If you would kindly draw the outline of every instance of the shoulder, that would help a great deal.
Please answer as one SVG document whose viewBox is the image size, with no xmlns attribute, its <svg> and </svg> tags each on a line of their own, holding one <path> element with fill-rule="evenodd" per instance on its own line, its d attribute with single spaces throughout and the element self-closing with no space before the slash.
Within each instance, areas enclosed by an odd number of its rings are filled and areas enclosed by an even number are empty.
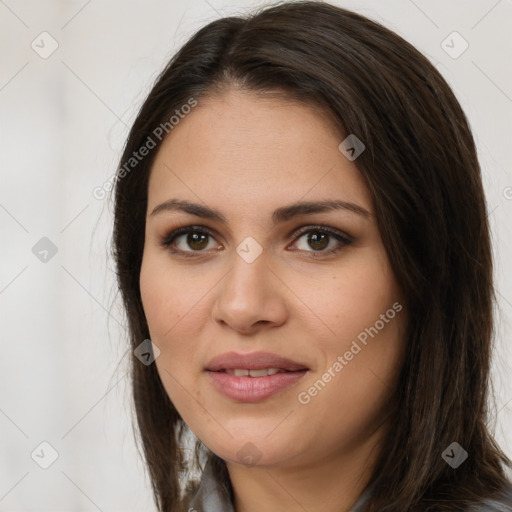
<svg viewBox="0 0 512 512">
<path fill-rule="evenodd" d="M 511 484 L 494 498 L 486 500 L 480 504 L 471 506 L 466 512 L 512 512 L 512 484 Z"/>
</svg>

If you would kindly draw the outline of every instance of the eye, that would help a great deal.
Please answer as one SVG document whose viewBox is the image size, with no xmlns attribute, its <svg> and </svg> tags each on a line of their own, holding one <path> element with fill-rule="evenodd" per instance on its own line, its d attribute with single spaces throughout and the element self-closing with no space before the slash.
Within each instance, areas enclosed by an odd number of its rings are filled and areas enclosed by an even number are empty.
<svg viewBox="0 0 512 512">
<path fill-rule="evenodd" d="M 205 252 L 209 249 L 222 249 L 221 245 L 214 243 L 215 239 L 213 235 L 207 228 L 200 226 L 186 226 L 175 230 L 163 236 L 159 242 L 161 246 L 165 247 L 172 253 L 182 256 L 189 257 L 193 257 Z M 316 226 L 306 226 L 294 233 L 295 239 L 293 243 L 295 246 L 302 238 L 304 240 L 298 250 L 302 252 L 310 253 L 309 257 L 321 257 L 325 255 L 337 253 L 345 246 L 352 243 L 350 237 L 342 232 L 326 226 L 320 225 Z"/>
<path fill-rule="evenodd" d="M 295 244 L 302 239 L 304 240 L 298 250 L 311 253 L 310 257 L 318 257 L 323 255 L 336 253 L 342 249 L 345 245 L 349 245 L 353 242 L 348 236 L 341 232 L 332 228 L 325 226 L 306 226 L 295 233 Z"/>
<path fill-rule="evenodd" d="M 194 256 L 193 253 L 204 252 L 209 244 L 208 238 L 215 240 L 209 230 L 199 226 L 188 226 L 177 229 L 166 235 L 160 240 L 160 244 L 174 253 L 179 253 L 185 256 Z M 211 248 L 221 248 L 220 244 L 212 244 Z M 188 251 L 187 247 L 193 249 Z"/>
</svg>

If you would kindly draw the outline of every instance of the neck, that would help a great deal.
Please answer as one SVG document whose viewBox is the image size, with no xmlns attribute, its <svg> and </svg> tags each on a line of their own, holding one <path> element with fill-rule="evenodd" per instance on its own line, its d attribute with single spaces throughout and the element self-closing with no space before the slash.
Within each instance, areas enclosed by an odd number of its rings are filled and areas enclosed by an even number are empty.
<svg viewBox="0 0 512 512">
<path fill-rule="evenodd" d="M 234 503 L 236 512 L 279 512 L 283 510 L 291 512 L 350 512 L 368 485 L 378 454 L 377 439 L 373 438 L 350 452 L 335 453 L 309 464 L 297 464 L 291 465 L 289 460 L 286 467 L 275 465 L 263 467 L 258 466 L 250 467 L 228 462 L 227 465 L 234 492 Z"/>
</svg>

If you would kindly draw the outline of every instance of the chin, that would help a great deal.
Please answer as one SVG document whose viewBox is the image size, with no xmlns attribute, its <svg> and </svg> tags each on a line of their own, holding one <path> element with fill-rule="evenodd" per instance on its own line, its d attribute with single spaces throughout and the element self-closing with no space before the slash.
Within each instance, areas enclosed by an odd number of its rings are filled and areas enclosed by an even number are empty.
<svg viewBox="0 0 512 512">
<path fill-rule="evenodd" d="M 202 442 L 215 454 L 227 462 L 243 465 L 249 467 L 255 466 L 262 467 L 269 467 L 277 465 L 284 464 L 297 455 L 296 450 L 297 444 L 289 441 L 285 441 L 281 438 L 271 439 L 266 432 L 271 432 L 272 429 L 264 430 L 265 434 L 263 436 L 261 430 L 253 436 L 247 432 L 254 429 L 248 429 L 245 434 L 232 437 L 226 434 L 221 441 L 217 439 L 216 441 L 209 443 L 207 439 Z M 292 448 L 296 449 L 292 452 Z"/>
<path fill-rule="evenodd" d="M 219 449 L 212 450 L 215 454 L 221 458 L 226 462 L 241 465 L 248 467 L 270 467 L 278 464 L 281 460 L 277 453 L 269 451 L 266 446 L 247 440 L 233 441 L 230 446 L 214 447 Z"/>
</svg>

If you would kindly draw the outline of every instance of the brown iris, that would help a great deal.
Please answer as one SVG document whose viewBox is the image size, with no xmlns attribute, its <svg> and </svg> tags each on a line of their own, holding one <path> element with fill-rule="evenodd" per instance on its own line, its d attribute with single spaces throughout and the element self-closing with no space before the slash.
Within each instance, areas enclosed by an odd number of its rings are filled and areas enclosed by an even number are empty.
<svg viewBox="0 0 512 512">
<path fill-rule="evenodd" d="M 187 243 L 191 248 L 195 250 L 199 250 L 203 249 L 207 246 L 208 242 L 208 234 L 202 233 L 193 232 L 188 234 L 187 239 Z"/>
<path fill-rule="evenodd" d="M 325 247 L 329 244 L 323 243 L 328 240 L 329 236 L 328 234 L 316 232 L 315 232 L 308 234 L 308 242 L 310 246 L 314 249 L 318 250 L 325 249 Z M 322 237 L 322 241 L 318 240 Z"/>
</svg>

